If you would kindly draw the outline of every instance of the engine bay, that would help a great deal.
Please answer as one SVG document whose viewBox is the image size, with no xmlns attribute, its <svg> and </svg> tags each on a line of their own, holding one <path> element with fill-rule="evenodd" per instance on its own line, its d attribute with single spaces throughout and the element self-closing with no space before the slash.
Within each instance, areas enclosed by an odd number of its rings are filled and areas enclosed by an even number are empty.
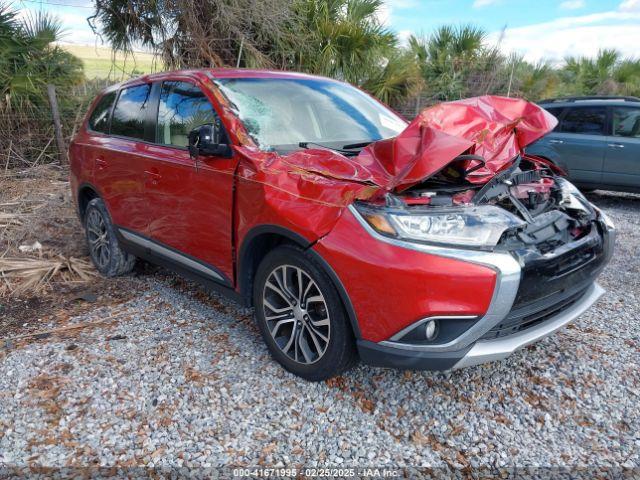
<svg viewBox="0 0 640 480">
<path fill-rule="evenodd" d="M 519 225 L 506 231 L 498 244 L 498 248 L 512 250 L 525 247 L 533 247 L 543 254 L 588 235 L 596 218 L 596 213 L 591 206 L 574 187 L 561 176 L 558 170 L 534 157 L 518 156 L 509 167 L 495 175 L 489 182 L 482 184 L 472 184 L 467 177 L 485 164 L 483 160 L 475 155 L 462 155 L 437 174 L 391 198 L 387 197 L 387 203 L 397 207 L 410 209 L 414 207 L 455 207 L 491 205 L 498 207 L 516 216 L 523 222 Z"/>
</svg>

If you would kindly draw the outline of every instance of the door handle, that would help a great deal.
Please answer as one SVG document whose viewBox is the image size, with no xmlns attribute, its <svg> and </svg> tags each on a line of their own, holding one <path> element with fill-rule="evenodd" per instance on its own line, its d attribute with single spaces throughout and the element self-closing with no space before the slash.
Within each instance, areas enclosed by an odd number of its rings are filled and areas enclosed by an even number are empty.
<svg viewBox="0 0 640 480">
<path fill-rule="evenodd" d="M 161 176 L 159 173 L 151 171 L 145 170 L 144 173 L 149 179 L 152 186 L 154 186 L 158 185 L 160 178 L 161 180 Z"/>
<path fill-rule="evenodd" d="M 565 142 L 562 140 L 553 139 L 548 141 L 550 142 L 548 143 L 555 144 L 562 144 Z"/>
<path fill-rule="evenodd" d="M 623 149 L 624 147 L 624 145 L 623 144 L 615 143 L 611 143 L 607 145 L 612 148 Z"/>
</svg>

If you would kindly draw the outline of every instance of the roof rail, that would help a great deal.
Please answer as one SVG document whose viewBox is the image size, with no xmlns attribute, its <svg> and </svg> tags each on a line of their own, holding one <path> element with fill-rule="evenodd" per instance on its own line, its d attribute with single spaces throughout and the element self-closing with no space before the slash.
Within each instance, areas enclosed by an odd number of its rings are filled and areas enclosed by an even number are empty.
<svg viewBox="0 0 640 480">
<path fill-rule="evenodd" d="M 640 102 L 640 98 L 632 96 L 618 96 L 612 95 L 608 96 L 604 95 L 595 95 L 591 96 L 578 96 L 562 97 L 546 99 L 542 100 L 537 103 L 547 103 L 570 102 L 596 100 L 623 101 L 636 102 Z"/>
</svg>

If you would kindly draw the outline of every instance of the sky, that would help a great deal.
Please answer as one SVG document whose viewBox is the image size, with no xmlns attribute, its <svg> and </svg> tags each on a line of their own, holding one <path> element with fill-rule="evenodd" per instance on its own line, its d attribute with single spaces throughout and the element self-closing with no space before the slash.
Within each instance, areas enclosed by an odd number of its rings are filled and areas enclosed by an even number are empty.
<svg viewBox="0 0 640 480">
<path fill-rule="evenodd" d="M 544 60 L 558 64 L 568 55 L 581 56 L 595 56 L 600 48 L 615 48 L 628 57 L 640 57 L 640 0 L 386 0 L 380 16 L 381 20 L 404 40 L 411 34 L 429 34 L 441 24 L 474 24 L 489 32 L 488 41 L 499 46 L 506 53 L 517 52 L 533 63 Z M 93 12 L 90 1 L 70 0 L 18 0 L 12 2 L 14 7 L 25 12 L 43 9 L 59 15 L 68 33 L 62 40 L 71 43 L 93 45 L 99 42 L 85 20 Z"/>
</svg>

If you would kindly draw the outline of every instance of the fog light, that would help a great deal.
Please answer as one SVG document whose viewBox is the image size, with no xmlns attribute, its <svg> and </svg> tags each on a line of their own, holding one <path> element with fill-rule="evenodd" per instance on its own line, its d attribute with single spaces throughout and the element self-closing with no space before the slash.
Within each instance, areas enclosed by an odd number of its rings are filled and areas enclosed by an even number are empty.
<svg viewBox="0 0 640 480">
<path fill-rule="evenodd" d="M 437 331 L 437 321 L 435 320 L 431 320 L 426 323 L 425 329 L 425 333 L 427 340 L 432 340 L 436 337 Z"/>
</svg>

